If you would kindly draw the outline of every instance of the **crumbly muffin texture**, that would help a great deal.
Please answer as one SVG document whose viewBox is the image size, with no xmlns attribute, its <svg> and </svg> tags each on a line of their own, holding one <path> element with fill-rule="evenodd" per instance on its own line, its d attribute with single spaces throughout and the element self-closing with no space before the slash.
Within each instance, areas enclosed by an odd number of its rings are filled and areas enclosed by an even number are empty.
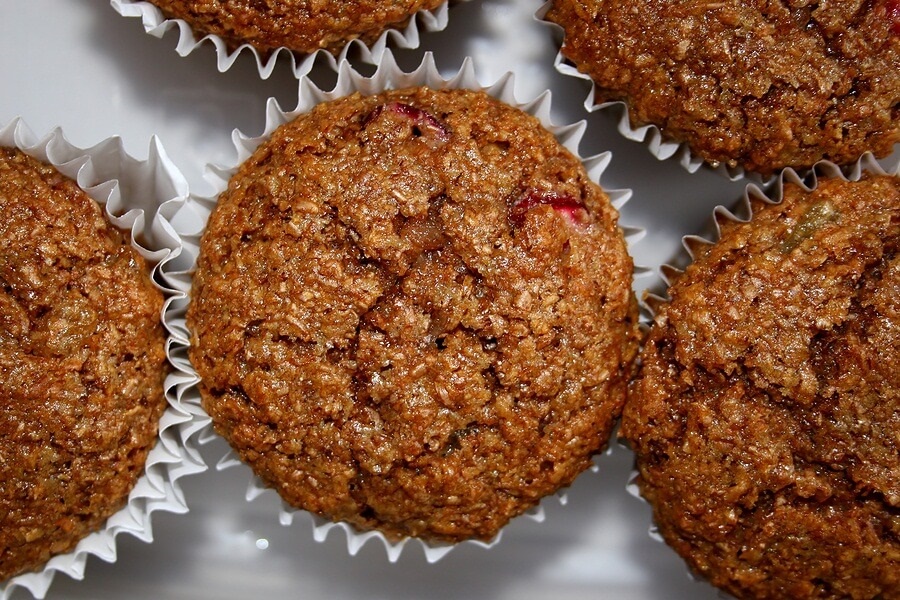
<svg viewBox="0 0 900 600">
<path fill-rule="evenodd" d="M 640 491 L 653 507 L 655 520 L 664 539 L 701 575 L 739 598 L 900 598 L 900 246 L 900 177 L 870 174 L 858 182 L 822 178 L 813 193 L 793 184 L 786 185 L 782 204 L 757 206 L 751 223 L 726 223 L 719 241 L 694 262 L 670 287 L 671 301 L 659 311 L 641 356 L 642 366 L 624 410 L 621 432 L 636 452 Z"/>
<path fill-rule="evenodd" d="M 202 241 L 187 320 L 193 335 L 190 356 L 200 376 L 201 399 L 215 426 L 259 476 L 292 505 L 396 539 L 412 536 L 439 542 L 492 538 L 508 520 L 572 481 L 606 444 L 622 405 L 637 348 L 636 307 L 631 289 L 632 263 L 608 197 L 536 118 L 477 91 L 412 88 L 368 96 L 354 95 L 324 103 L 277 130 L 234 175 L 212 215 Z"/>
<path fill-rule="evenodd" d="M 122 507 L 142 471 L 146 456 L 157 437 L 158 421 L 164 409 L 163 380 L 165 369 L 164 334 L 159 320 L 163 297 L 150 281 L 144 262 L 122 233 L 109 224 L 96 203 L 59 171 L 14 149 L 0 148 L 0 285 L 0 372 L 0 399 L 4 408 L 0 412 L 0 580 L 41 567 L 51 556 L 71 550 L 80 539 L 102 526 L 107 517 Z"/>
<path fill-rule="evenodd" d="M 866 151 L 885 157 L 900 140 L 900 6 L 896 0 L 825 2 L 797 0 L 779 2 L 726 0 L 718 2 L 662 0 L 555 0 L 546 18 L 565 28 L 562 53 L 597 83 L 597 102 L 623 100 L 628 106 L 632 126 L 655 124 L 668 139 L 687 143 L 693 153 L 707 161 L 769 174 L 786 167 L 807 168 L 823 158 L 839 164 L 852 163 Z"/>
<path fill-rule="evenodd" d="M 266 54 L 283 47 L 301 54 L 310 54 L 321 49 L 336 53 L 352 40 L 357 39 L 367 44 L 373 43 L 387 28 L 403 28 L 417 11 L 434 9 L 448 0 L 343 0 L 339 2 L 320 0 L 257 0 L 250 2 L 243 0 L 151 0 L 167 17 L 185 20 L 199 34 L 220 36 L 232 49 L 247 43 Z"/>
</svg>

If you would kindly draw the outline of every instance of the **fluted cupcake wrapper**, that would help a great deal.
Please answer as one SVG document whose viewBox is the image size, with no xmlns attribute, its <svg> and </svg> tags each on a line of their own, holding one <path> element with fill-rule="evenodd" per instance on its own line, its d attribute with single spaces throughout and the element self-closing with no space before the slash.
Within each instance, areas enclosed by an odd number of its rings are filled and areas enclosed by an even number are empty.
<svg viewBox="0 0 900 600">
<path fill-rule="evenodd" d="M 131 245 L 152 267 L 151 278 L 164 295 L 166 307 L 177 295 L 177 291 L 170 286 L 162 273 L 163 266 L 181 253 L 181 243 L 168 219 L 185 202 L 188 193 L 186 180 L 170 160 L 160 142 L 155 137 L 151 142 L 147 159 L 139 160 L 127 155 L 120 138 L 112 137 L 87 149 L 73 146 L 58 128 L 41 137 L 36 136 L 22 119 L 17 118 L 6 124 L 0 124 L 0 146 L 14 147 L 43 162 L 53 165 L 101 205 L 108 220 L 121 229 L 130 232 Z M 82 539 L 73 551 L 51 557 L 42 570 L 15 576 L 0 585 L 0 598 L 9 598 L 17 588 L 26 588 L 35 598 L 43 598 L 58 571 L 78 580 L 84 578 L 88 556 L 96 556 L 107 562 L 116 561 L 116 536 L 127 533 L 145 542 L 152 542 L 151 515 L 155 510 L 181 514 L 189 511 L 179 484 L 180 478 L 206 470 L 205 463 L 189 440 L 197 415 L 182 407 L 176 396 L 177 377 L 169 376 L 164 384 L 168 406 L 160 421 L 157 442 L 149 454 L 142 475 L 130 494 L 126 505 L 108 519 L 104 527 Z"/>
<path fill-rule="evenodd" d="M 218 71 L 223 72 L 229 70 L 241 54 L 250 54 L 255 61 L 261 78 L 266 79 L 271 76 L 280 57 L 288 60 L 296 77 L 307 75 L 314 67 L 317 59 L 321 58 L 334 68 L 352 53 L 357 51 L 361 60 L 376 65 L 386 50 L 391 46 L 402 49 L 414 49 L 420 46 L 420 31 L 435 32 L 445 29 L 448 23 L 449 3 L 445 2 L 433 10 L 421 10 L 414 14 L 402 28 L 388 28 L 372 43 L 368 45 L 359 40 L 353 40 L 347 43 L 336 56 L 324 49 L 306 55 L 293 52 L 284 47 L 268 54 L 262 54 L 250 44 L 244 44 L 235 49 L 230 49 L 227 43 L 217 35 L 198 36 L 185 20 L 168 18 L 152 3 L 142 0 L 111 0 L 112 7 L 124 17 L 140 17 L 146 33 L 161 39 L 171 28 L 178 28 L 178 38 L 176 50 L 180 56 L 187 56 L 208 42 L 215 48 Z"/>
<path fill-rule="evenodd" d="M 233 163 L 225 166 L 209 165 L 206 177 L 216 191 L 209 197 L 191 196 L 183 208 L 179 232 L 184 243 L 185 251 L 192 259 L 185 261 L 184 270 L 170 274 L 171 278 L 180 282 L 179 289 L 186 295 L 190 292 L 191 267 L 199 253 L 200 238 L 206 222 L 216 203 L 218 194 L 225 190 L 230 179 L 237 169 L 276 128 L 309 111 L 318 104 L 359 92 L 364 95 L 375 94 L 385 90 L 425 85 L 434 89 L 467 89 L 480 90 L 537 118 L 571 152 L 579 158 L 578 147 L 586 128 L 584 121 L 569 125 L 555 125 L 550 122 L 550 93 L 546 92 L 531 101 L 521 102 L 514 96 L 515 76 L 510 71 L 488 86 L 481 84 L 475 72 L 471 59 L 466 59 L 458 72 L 448 77 L 441 76 L 430 53 L 426 53 L 420 65 L 411 72 L 405 72 L 397 64 L 390 50 L 386 50 L 374 74 L 370 76 L 359 74 L 346 60 L 339 63 L 336 86 L 329 91 L 322 90 L 307 78 L 300 78 L 297 108 L 289 111 L 283 110 L 273 98 L 266 105 L 266 125 L 262 134 L 252 137 L 235 130 L 232 137 L 237 157 Z M 346 536 L 348 553 L 355 555 L 369 540 L 379 540 L 384 547 L 389 560 L 393 563 L 410 544 L 420 545 L 428 562 L 438 561 L 457 545 L 432 545 L 417 538 L 392 543 L 379 532 L 361 532 L 346 523 L 334 523 L 282 503 L 279 516 L 281 524 L 290 525 L 296 517 L 309 518 L 315 540 L 323 542 L 331 531 L 343 531 Z M 173 343 L 184 348 L 177 355 L 186 355 L 190 335 L 185 322 L 187 306 L 186 302 L 174 306 L 169 319 L 174 334 Z M 598 183 L 612 156 L 607 152 L 581 159 L 592 181 Z M 180 388 L 180 395 L 186 403 L 201 411 L 199 394 L 195 385 L 198 380 L 195 371 L 192 379 L 186 375 Z M 631 190 L 605 190 L 617 210 L 629 200 Z M 251 476 L 246 495 L 248 501 L 257 497 L 267 489 L 255 476 Z M 643 238 L 644 230 L 622 227 L 629 247 Z M 217 468 L 222 469 L 243 464 L 232 451 L 219 461 Z M 544 519 L 544 510 L 539 505 L 524 515 L 539 522 Z M 208 424 L 199 435 L 202 442 L 217 438 L 207 418 Z M 502 532 L 489 542 L 468 541 L 460 543 L 491 547 L 499 542 Z M 649 275 L 649 270 L 636 266 L 636 276 Z M 186 357 L 181 364 L 185 375 L 191 370 Z M 561 503 L 565 503 L 565 493 L 555 495 Z"/>
</svg>

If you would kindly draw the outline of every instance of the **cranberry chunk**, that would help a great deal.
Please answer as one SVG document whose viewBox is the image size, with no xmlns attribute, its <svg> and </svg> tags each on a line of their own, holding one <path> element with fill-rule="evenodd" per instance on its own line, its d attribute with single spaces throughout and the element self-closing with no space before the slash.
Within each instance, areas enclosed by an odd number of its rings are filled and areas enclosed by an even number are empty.
<svg viewBox="0 0 900 600">
<path fill-rule="evenodd" d="M 509 208 L 509 220 L 514 226 L 519 227 L 523 225 L 527 213 L 536 206 L 547 205 L 564 216 L 569 223 L 575 225 L 584 225 L 587 221 L 587 210 L 581 202 L 571 196 L 550 191 L 541 191 L 530 189 L 524 192 Z"/>
<path fill-rule="evenodd" d="M 888 18 L 891 22 L 891 31 L 893 35 L 900 36 L 900 0 L 887 0 L 887 14 Z"/>
<path fill-rule="evenodd" d="M 365 119 L 363 123 L 364 127 L 377 118 L 385 112 L 396 114 L 409 120 L 413 127 L 414 134 L 431 138 L 439 142 L 445 142 L 449 140 L 450 132 L 447 126 L 440 120 L 429 112 L 409 104 L 393 101 L 375 108 Z"/>
</svg>

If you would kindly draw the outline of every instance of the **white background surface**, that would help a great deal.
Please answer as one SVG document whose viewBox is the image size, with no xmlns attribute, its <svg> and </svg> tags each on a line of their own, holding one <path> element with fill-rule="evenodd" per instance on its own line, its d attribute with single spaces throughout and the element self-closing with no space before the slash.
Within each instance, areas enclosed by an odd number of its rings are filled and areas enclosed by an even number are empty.
<svg viewBox="0 0 900 600">
<path fill-rule="evenodd" d="M 546 519 L 542 524 L 522 517 L 507 527 L 499 544 L 489 550 L 464 544 L 435 564 L 427 564 L 419 547 L 409 543 L 397 563 L 391 564 L 379 543 L 371 542 L 349 557 L 344 536 L 335 530 L 324 543 L 314 542 L 308 520 L 299 517 L 290 528 L 277 523 L 277 500 L 271 492 L 248 504 L 243 498 L 249 475 L 243 467 L 181 479 L 190 511 L 187 515 L 153 513 L 154 543 L 146 544 L 127 536 L 118 536 L 118 560 L 110 565 L 91 557 L 82 583 L 58 575 L 47 598 L 229 599 L 236 598 L 422 599 L 426 598 L 567 599 L 710 599 L 719 597 L 708 585 L 691 581 L 677 555 L 648 536 L 649 508 L 624 492 L 631 466 L 630 452 L 616 445 L 611 454 L 598 458 L 599 472 L 583 474 L 570 489 L 565 507 L 552 498 L 545 502 Z M 174 50 L 177 34 L 173 29 L 161 41 L 145 34 L 139 19 L 120 17 L 105 0 L 0 0 L 0 125 L 19 115 L 39 137 L 58 126 L 75 146 L 89 147 L 111 136 L 121 136 L 130 155 L 146 158 L 151 136 L 157 136 L 196 194 L 209 193 L 203 176 L 205 164 L 233 162 L 232 129 L 256 136 L 263 130 L 266 98 L 275 97 L 286 111 L 296 106 L 297 85 L 287 62 L 280 63 L 270 79 L 260 80 L 252 57 L 246 53 L 226 74 L 218 73 L 211 45 L 182 58 Z M 580 153 L 584 156 L 611 150 L 613 159 L 602 181 L 606 188 L 632 188 L 634 195 L 622 211 L 622 224 L 645 229 L 648 235 L 632 248 L 637 263 L 654 269 L 679 253 L 681 236 L 701 230 L 716 204 L 732 205 L 745 186 L 706 169 L 692 175 L 674 161 L 657 161 L 643 145 L 622 139 L 608 114 L 588 114 L 582 106 L 588 84 L 557 74 L 552 67 L 557 48 L 552 30 L 531 17 L 540 5 L 534 0 L 474 0 L 452 7 L 447 31 L 421 34 L 421 49 L 397 52 L 399 62 L 408 69 L 418 64 L 425 49 L 432 51 L 443 74 L 456 73 L 464 56 L 472 56 L 482 84 L 490 84 L 508 70 L 516 73 L 516 92 L 522 101 L 552 89 L 554 123 L 589 122 Z M 202 448 L 208 463 L 214 464 L 225 449 L 220 442 Z M 330 74 L 318 69 L 313 75 L 322 87 L 330 87 Z M 657 283 L 649 277 L 637 283 L 638 288 Z M 897 151 L 884 164 L 897 165 Z M 13 598 L 31 597 L 21 589 Z"/>
</svg>

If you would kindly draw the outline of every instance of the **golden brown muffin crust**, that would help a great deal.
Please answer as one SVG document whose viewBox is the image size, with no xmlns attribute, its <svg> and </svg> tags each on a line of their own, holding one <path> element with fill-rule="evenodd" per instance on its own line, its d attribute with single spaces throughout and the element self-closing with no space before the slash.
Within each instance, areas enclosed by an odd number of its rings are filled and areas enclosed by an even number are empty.
<svg viewBox="0 0 900 600">
<path fill-rule="evenodd" d="M 740 598 L 900 598 L 900 249 L 900 177 L 870 175 L 853 184 L 838 178 L 821 180 L 811 194 L 790 183 L 780 205 L 757 206 L 751 224 L 727 223 L 719 241 L 700 257 L 671 285 L 671 302 L 660 310 L 641 356 L 642 366 L 624 411 L 621 432 L 636 451 L 640 490 L 654 508 L 654 517 L 664 538 L 703 576 Z"/>
<path fill-rule="evenodd" d="M 900 140 L 900 9 L 896 0 L 860 0 L 833 2 L 787 1 L 555 0 L 546 18 L 565 27 L 563 54 L 598 84 L 596 101 L 625 100 L 633 126 L 655 124 L 667 138 L 688 144 L 692 152 L 706 160 L 768 174 L 787 166 L 805 168 L 824 158 L 843 165 L 854 161 L 867 150 L 885 157 Z"/>
<path fill-rule="evenodd" d="M 446 0 L 343 0 L 339 2 L 314 0 L 151 0 L 167 17 L 181 19 L 189 23 L 196 32 L 220 36 L 232 49 L 246 43 L 265 53 L 284 47 L 302 54 L 310 54 L 320 49 L 336 53 L 352 40 L 358 39 L 367 44 L 373 43 L 387 28 L 402 28 L 417 11 L 435 9 Z"/>
<path fill-rule="evenodd" d="M 0 397 L 4 406 L 0 412 L 0 580 L 39 567 L 53 555 L 71 550 L 81 538 L 102 526 L 107 517 L 121 507 L 142 471 L 145 457 L 156 438 L 158 421 L 163 411 L 164 337 L 160 319 L 162 296 L 147 276 L 145 263 L 124 236 L 106 221 L 98 205 L 63 174 L 15 149 L 0 148 L 0 317 Z"/>
<path fill-rule="evenodd" d="M 632 263 L 607 196 L 538 120 L 479 92 L 417 88 L 367 96 L 356 95 L 320 105 L 274 133 L 239 170 L 219 200 L 203 238 L 188 317 L 192 337 L 191 359 L 200 375 L 202 400 L 216 427 L 256 472 L 290 504 L 368 529 L 379 528 L 390 538 L 416 536 L 435 541 L 492 538 L 509 519 L 573 480 L 605 444 L 621 407 L 637 344 L 636 311 L 631 288 Z"/>
</svg>

